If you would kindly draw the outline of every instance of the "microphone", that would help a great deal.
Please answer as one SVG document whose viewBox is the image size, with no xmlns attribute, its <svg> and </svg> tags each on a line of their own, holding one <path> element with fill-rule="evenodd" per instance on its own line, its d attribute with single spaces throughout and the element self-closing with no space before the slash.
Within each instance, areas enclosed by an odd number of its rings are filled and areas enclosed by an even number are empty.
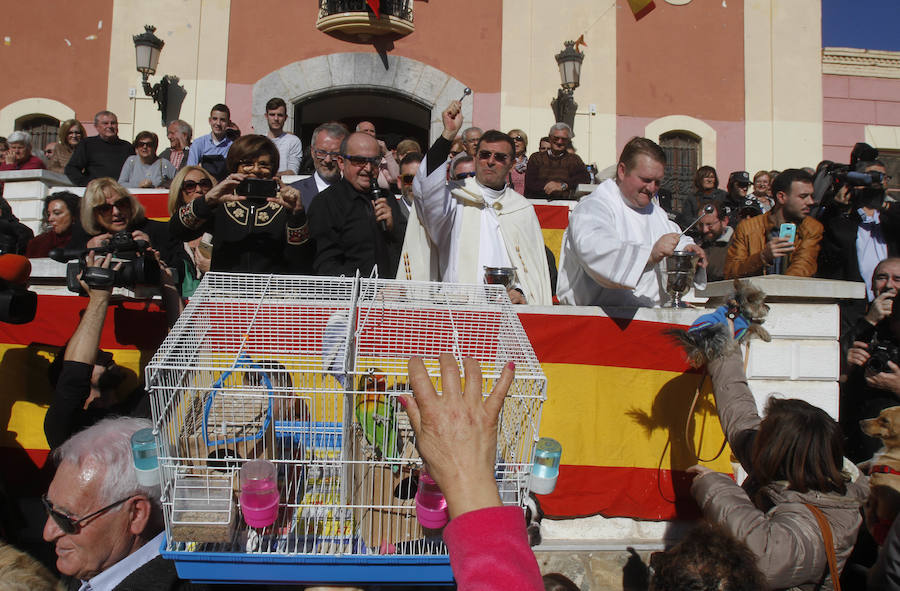
<svg viewBox="0 0 900 591">
<path fill-rule="evenodd" d="M 13 254 L 4 254 L 0 256 L 0 279 L 9 283 L 21 285 L 26 285 L 30 276 L 32 267 L 29 259 L 21 255 Z"/>
<path fill-rule="evenodd" d="M 374 209 L 375 201 L 378 199 L 385 196 L 383 190 L 378 186 L 377 181 L 377 176 L 371 179 L 370 197 L 373 203 L 373 207 Z M 382 231 L 387 232 L 387 228 L 386 221 L 382 219 L 378 222 Z"/>
</svg>

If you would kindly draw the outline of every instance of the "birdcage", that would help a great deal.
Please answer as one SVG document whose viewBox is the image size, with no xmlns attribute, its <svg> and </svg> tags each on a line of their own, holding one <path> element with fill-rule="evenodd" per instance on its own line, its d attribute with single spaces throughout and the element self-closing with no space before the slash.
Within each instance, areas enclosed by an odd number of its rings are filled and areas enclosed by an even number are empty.
<svg viewBox="0 0 900 591">
<path fill-rule="evenodd" d="M 495 476 L 504 504 L 521 505 L 528 492 L 528 480 L 547 382 L 505 290 L 501 286 L 402 282 L 386 280 L 208 273 L 146 370 L 156 432 L 166 533 L 164 555 L 175 560 L 181 577 L 204 581 L 305 582 L 443 582 L 453 580 L 440 532 L 420 526 L 413 497 L 422 466 L 409 420 L 397 397 L 411 391 L 406 378 L 409 357 L 421 356 L 439 393 L 441 389 L 438 355 L 449 351 L 458 361 L 471 356 L 481 365 L 484 392 L 489 392 L 508 361 L 516 363 L 516 377 L 500 413 Z M 271 525 L 251 527 L 239 481 L 242 467 L 261 458 L 276 466 L 277 512 Z"/>
</svg>

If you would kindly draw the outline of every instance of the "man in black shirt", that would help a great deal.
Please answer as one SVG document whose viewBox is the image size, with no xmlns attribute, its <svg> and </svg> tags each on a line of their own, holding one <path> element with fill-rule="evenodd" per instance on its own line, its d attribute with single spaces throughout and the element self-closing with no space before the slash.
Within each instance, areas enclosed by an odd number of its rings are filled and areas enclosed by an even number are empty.
<svg viewBox="0 0 900 591">
<path fill-rule="evenodd" d="M 392 279 L 396 276 L 402 245 L 406 230 L 406 222 L 394 197 L 375 197 L 372 192 L 381 158 L 379 146 L 376 139 L 365 133 L 357 132 L 345 138 L 341 145 L 341 155 L 337 158 L 344 177 L 317 195 L 308 212 L 310 234 L 316 245 L 314 268 L 317 275 L 354 276 L 357 270 L 364 276 L 368 276 L 377 264 L 379 277 Z"/>
<path fill-rule="evenodd" d="M 94 123 L 99 135 L 86 138 L 77 145 L 71 158 L 65 168 L 65 172 L 72 183 L 78 186 L 85 186 L 92 180 L 96 178 L 107 177 L 118 179 L 126 158 L 135 154 L 132 144 L 118 137 L 118 124 L 117 117 L 113 112 L 103 110 L 95 114 Z"/>
</svg>

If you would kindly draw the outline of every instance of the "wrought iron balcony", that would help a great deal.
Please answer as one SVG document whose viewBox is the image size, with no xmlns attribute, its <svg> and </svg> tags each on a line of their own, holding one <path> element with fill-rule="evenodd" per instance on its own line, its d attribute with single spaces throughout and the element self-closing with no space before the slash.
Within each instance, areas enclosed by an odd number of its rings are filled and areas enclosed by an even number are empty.
<svg viewBox="0 0 900 591">
<path fill-rule="evenodd" d="M 365 38 L 374 36 L 390 34 L 406 35 L 414 31 L 413 14 L 413 0 L 379 0 L 379 18 L 373 13 L 366 0 L 319 0 L 319 12 L 316 26 L 321 31 L 327 33 L 340 33 Z"/>
</svg>

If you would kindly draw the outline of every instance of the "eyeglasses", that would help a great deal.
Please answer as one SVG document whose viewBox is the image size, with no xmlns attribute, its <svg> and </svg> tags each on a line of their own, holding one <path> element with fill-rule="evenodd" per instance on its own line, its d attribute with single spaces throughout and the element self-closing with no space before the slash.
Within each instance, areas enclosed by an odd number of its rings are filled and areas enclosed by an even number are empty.
<svg viewBox="0 0 900 591">
<path fill-rule="evenodd" d="M 153 142 L 151 141 L 140 141 L 142 142 L 138 142 L 135 144 L 137 148 L 143 147 L 150 148 L 154 146 Z"/>
<path fill-rule="evenodd" d="M 569 138 L 560 136 L 550 136 L 550 139 L 551 143 L 562 143 L 564 144 L 569 142 Z"/>
<path fill-rule="evenodd" d="M 129 496 L 113 503 L 79 519 L 75 519 L 55 509 L 44 494 L 41 498 L 42 503 L 49 517 L 51 517 L 60 529 L 67 534 L 75 534 L 79 532 L 82 526 L 86 521 L 130 500 L 134 495 Z"/>
<path fill-rule="evenodd" d="M 251 169 L 256 168 L 261 170 L 270 171 L 272 170 L 273 166 L 271 162 L 258 160 L 243 160 L 238 163 L 239 168 Z"/>
<path fill-rule="evenodd" d="M 316 159 L 323 160 L 327 158 L 335 159 L 340 156 L 340 152 L 334 152 L 317 149 L 316 148 L 313 152 Z"/>
<path fill-rule="evenodd" d="M 120 210 L 129 209 L 131 208 L 131 203 L 130 199 L 126 197 L 123 197 L 112 204 L 106 203 L 98 205 L 93 208 L 93 211 L 97 214 L 104 216 L 111 214 L 114 207 Z"/>
<path fill-rule="evenodd" d="M 212 182 L 208 179 L 204 178 L 199 181 L 187 180 L 183 181 L 182 186 L 183 191 L 188 192 L 192 192 L 197 189 L 198 186 L 204 188 L 208 190 L 212 187 Z"/>
<path fill-rule="evenodd" d="M 461 172 L 454 175 L 453 180 L 462 180 L 471 177 L 475 177 L 476 175 L 477 174 L 473 171 L 469 172 Z"/>
<path fill-rule="evenodd" d="M 412 184 L 415 177 L 415 175 L 413 174 L 405 174 L 400 176 L 401 182 L 404 184 Z"/>
<path fill-rule="evenodd" d="M 496 162 L 502 165 L 507 163 L 510 158 L 510 154 L 506 153 L 494 152 L 483 150 L 478 152 L 478 159 L 488 161 L 492 156 Z"/>
<path fill-rule="evenodd" d="M 381 163 L 381 156 L 369 157 L 354 155 L 343 154 L 342 157 L 347 160 L 353 165 L 357 167 L 363 167 L 370 164 L 376 168 Z"/>
</svg>

